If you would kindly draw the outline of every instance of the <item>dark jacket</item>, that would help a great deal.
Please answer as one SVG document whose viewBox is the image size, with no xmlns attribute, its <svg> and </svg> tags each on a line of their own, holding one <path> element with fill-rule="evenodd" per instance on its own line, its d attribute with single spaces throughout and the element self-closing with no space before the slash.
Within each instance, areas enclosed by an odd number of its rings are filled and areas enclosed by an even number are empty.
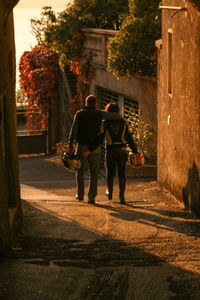
<svg viewBox="0 0 200 300">
<path fill-rule="evenodd" d="M 94 140 L 96 136 L 100 129 L 102 118 L 102 112 L 94 107 L 84 107 L 84 108 L 78 111 L 75 116 L 73 122 L 70 133 L 68 143 L 69 141 L 69 146 L 72 147 L 74 142 L 78 142 L 78 144 L 83 145 L 90 145 Z"/>
<path fill-rule="evenodd" d="M 100 144 L 106 137 L 106 146 L 107 150 L 120 149 L 124 150 L 126 146 L 127 143 L 131 149 L 133 153 L 137 153 L 137 148 L 134 142 L 132 135 L 129 131 L 129 128 L 127 122 L 123 119 L 108 119 L 103 121 L 102 122 L 100 130 L 100 131 L 96 138 L 92 144 L 90 144 L 89 149 L 91 151 L 96 148 L 98 144 Z"/>
</svg>

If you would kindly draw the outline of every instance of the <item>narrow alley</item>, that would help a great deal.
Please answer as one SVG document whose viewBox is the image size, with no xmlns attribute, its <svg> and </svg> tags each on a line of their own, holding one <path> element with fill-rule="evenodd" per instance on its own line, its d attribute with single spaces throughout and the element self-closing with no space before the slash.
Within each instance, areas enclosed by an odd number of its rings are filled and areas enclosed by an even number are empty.
<svg viewBox="0 0 200 300">
<path fill-rule="evenodd" d="M 73 197 L 76 193 L 74 174 L 66 171 L 57 157 L 25 157 L 19 159 L 20 170 L 21 196 L 23 200 L 24 218 L 24 228 L 23 233 L 8 256 L 0 259 L 0 299 L 11 300 L 17 300 L 48 299 L 52 300 L 113 299 L 161 300 L 168 299 L 200 299 L 200 223 L 198 219 L 184 211 L 182 204 L 178 202 L 164 189 L 159 186 L 155 179 L 128 179 L 126 194 L 127 205 L 120 205 L 118 201 L 118 188 L 116 179 L 114 190 L 115 194 L 112 201 L 107 200 L 105 196 L 105 174 L 101 173 L 99 177 L 99 191 L 95 205 L 89 205 L 86 200 L 80 203 Z"/>
</svg>

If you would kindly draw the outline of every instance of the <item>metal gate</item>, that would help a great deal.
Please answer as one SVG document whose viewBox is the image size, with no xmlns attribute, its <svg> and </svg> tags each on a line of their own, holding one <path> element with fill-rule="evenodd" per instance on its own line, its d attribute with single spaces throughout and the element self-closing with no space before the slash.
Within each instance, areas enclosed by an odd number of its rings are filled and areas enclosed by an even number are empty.
<svg viewBox="0 0 200 300">
<path fill-rule="evenodd" d="M 118 103 L 118 104 L 123 116 L 126 118 L 128 118 L 131 112 L 135 112 L 134 113 L 139 115 L 139 102 L 131 98 L 106 89 L 100 88 L 99 89 L 99 93 L 100 105 L 101 109 L 104 109 L 107 104 L 111 102 L 113 102 Z"/>
<path fill-rule="evenodd" d="M 130 98 L 126 97 L 124 97 L 124 118 L 128 119 L 130 116 L 130 114 L 135 113 L 133 114 L 139 115 L 139 105 L 138 101 L 136 101 Z"/>
<path fill-rule="evenodd" d="M 36 130 L 28 131 L 26 127 L 25 110 L 26 109 L 18 109 L 17 112 L 17 138 L 18 150 L 18 154 L 32 154 L 47 153 L 48 149 L 48 131 L 44 130 Z"/>
<path fill-rule="evenodd" d="M 104 109 L 107 104 L 111 102 L 115 102 L 118 103 L 118 94 L 115 92 L 111 91 L 101 88 L 100 89 L 100 99 L 101 109 Z"/>
</svg>

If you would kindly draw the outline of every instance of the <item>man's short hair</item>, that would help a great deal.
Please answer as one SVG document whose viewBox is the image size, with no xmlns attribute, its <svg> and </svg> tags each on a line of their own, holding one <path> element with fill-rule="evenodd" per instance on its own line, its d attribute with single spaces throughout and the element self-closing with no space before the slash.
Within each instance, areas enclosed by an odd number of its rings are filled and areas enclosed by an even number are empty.
<svg viewBox="0 0 200 300">
<path fill-rule="evenodd" d="M 105 111 L 112 112 L 119 112 L 119 108 L 117 103 L 113 102 L 112 102 L 108 104 L 107 104 L 105 108 Z"/>
<path fill-rule="evenodd" d="M 96 97 L 94 95 L 91 95 L 87 96 L 87 97 L 85 101 L 85 105 L 89 107 L 95 107 L 96 105 Z"/>
</svg>

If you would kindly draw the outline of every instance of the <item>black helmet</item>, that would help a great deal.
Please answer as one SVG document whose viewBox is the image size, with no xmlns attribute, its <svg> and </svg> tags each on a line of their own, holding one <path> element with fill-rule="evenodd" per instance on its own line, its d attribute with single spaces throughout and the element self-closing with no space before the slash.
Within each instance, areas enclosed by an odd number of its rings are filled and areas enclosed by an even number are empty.
<svg viewBox="0 0 200 300">
<path fill-rule="evenodd" d="M 65 167 L 70 171 L 78 171 L 76 170 L 80 169 L 81 165 L 81 161 L 80 160 L 77 156 L 78 155 L 72 154 L 67 153 L 69 152 L 62 152 L 61 159 Z"/>
</svg>

